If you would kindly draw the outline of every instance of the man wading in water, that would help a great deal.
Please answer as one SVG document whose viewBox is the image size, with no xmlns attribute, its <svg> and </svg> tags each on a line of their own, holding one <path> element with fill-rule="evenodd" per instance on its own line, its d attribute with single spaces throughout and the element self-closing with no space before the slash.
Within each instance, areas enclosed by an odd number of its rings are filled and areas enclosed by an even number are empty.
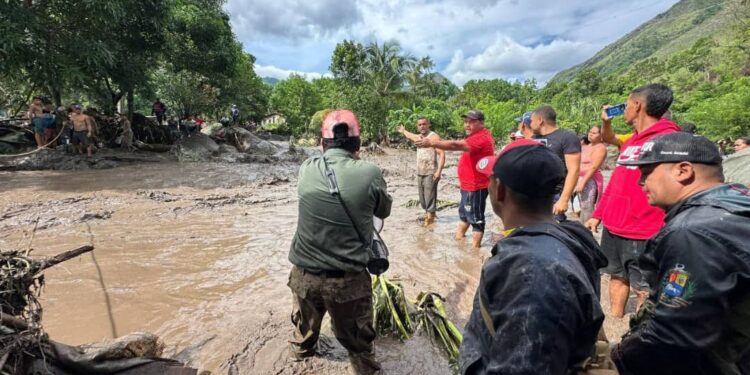
<svg viewBox="0 0 750 375">
<path fill-rule="evenodd" d="M 299 210 L 297 229 L 290 249 L 289 260 L 293 264 L 288 284 L 293 294 L 294 305 L 292 319 L 296 329 L 290 342 L 293 355 L 299 360 L 314 355 L 323 317 L 328 312 L 336 339 L 348 350 L 354 374 L 375 374 L 381 368 L 373 353 L 374 332 L 371 279 L 365 267 L 371 255 L 360 238 L 373 239 L 373 215 L 383 219 L 390 215 L 392 199 L 387 193 L 385 181 L 379 168 L 371 163 L 359 160 L 357 154 L 360 148 L 360 126 L 355 114 L 348 110 L 335 110 L 325 117 L 322 128 L 323 155 L 310 158 L 300 166 L 298 184 Z M 331 193 L 327 171 L 333 171 L 340 195 L 350 212 L 350 217 L 338 197 Z"/>
<path fill-rule="evenodd" d="M 75 148 L 78 150 L 79 154 L 83 154 L 83 148 L 86 148 L 88 157 L 92 157 L 92 148 L 90 140 L 94 126 L 93 121 L 89 116 L 81 112 L 81 107 L 78 103 L 73 106 L 73 112 L 70 116 L 70 119 L 73 125 L 73 133 L 72 142 Z"/>
<path fill-rule="evenodd" d="M 459 222 L 455 239 L 460 240 L 464 238 L 469 227 L 473 228 L 472 243 L 474 249 L 480 248 L 485 226 L 485 209 L 489 183 L 488 177 L 476 171 L 474 167 L 481 158 L 495 154 L 492 135 L 489 130 L 485 128 L 484 115 L 480 110 L 472 110 L 462 115 L 464 122 L 464 129 L 467 137 L 463 140 L 433 140 L 429 138 L 423 138 L 415 142 L 418 147 L 432 147 L 436 149 L 454 151 L 464 151 L 458 163 L 458 176 L 461 192 L 461 200 L 459 206 Z"/>
<path fill-rule="evenodd" d="M 424 224 L 428 226 L 434 222 L 436 217 L 437 197 L 437 188 L 445 163 L 445 151 L 433 148 L 417 148 L 417 178 L 420 204 L 426 212 Z M 411 141 L 415 142 L 423 138 L 439 141 L 441 137 L 430 129 L 430 121 L 426 117 L 422 117 L 417 120 L 417 128 L 420 134 L 415 134 L 407 131 L 403 125 L 399 127 L 398 131 Z"/>
</svg>

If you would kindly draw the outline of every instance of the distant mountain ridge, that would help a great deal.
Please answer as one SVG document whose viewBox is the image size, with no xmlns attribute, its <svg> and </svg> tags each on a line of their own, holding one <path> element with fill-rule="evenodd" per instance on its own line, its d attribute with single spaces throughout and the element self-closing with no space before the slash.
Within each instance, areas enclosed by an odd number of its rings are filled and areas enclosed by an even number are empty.
<svg viewBox="0 0 750 375">
<path fill-rule="evenodd" d="M 270 77 L 262 77 L 262 81 L 266 84 L 270 85 L 271 86 L 275 86 L 280 80 L 276 78 Z"/>
<path fill-rule="evenodd" d="M 591 58 L 580 64 L 559 72 L 552 80 L 570 81 L 582 70 L 591 68 L 605 74 L 621 71 L 626 69 L 633 64 L 648 58 L 663 56 L 690 46 L 700 38 L 709 36 L 720 32 L 731 23 L 731 18 L 735 16 L 732 11 L 732 6 L 737 0 L 682 0 L 667 11 L 658 15 L 600 51 Z"/>
</svg>

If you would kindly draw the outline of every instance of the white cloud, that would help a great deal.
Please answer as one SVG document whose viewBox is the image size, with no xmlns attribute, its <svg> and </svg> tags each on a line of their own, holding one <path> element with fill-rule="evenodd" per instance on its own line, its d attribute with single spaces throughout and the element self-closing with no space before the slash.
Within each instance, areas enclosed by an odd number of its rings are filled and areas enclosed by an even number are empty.
<svg viewBox="0 0 750 375">
<path fill-rule="evenodd" d="M 494 42 L 478 54 L 466 58 L 462 50 L 456 51 L 443 73 L 455 83 L 462 85 L 470 79 L 492 78 L 501 77 L 506 79 L 536 77 L 538 81 L 543 82 L 550 78 L 554 73 L 583 61 L 596 51 L 596 47 L 585 43 L 557 39 L 548 44 L 540 44 L 533 47 L 520 44 L 507 35 L 497 34 Z"/>
<path fill-rule="evenodd" d="M 232 0 L 227 3 L 225 9 L 231 15 L 231 19 L 235 33 L 248 40 L 259 39 L 271 36 L 294 39 L 304 39 L 333 33 L 357 23 L 362 18 L 355 1 L 323 0 L 275 0 L 271 1 L 263 0 Z"/>
<path fill-rule="evenodd" d="M 275 76 L 288 75 L 289 71 L 275 67 L 284 67 L 305 72 L 326 72 L 336 43 L 348 39 L 364 43 L 395 40 L 401 43 L 403 50 L 417 57 L 429 55 L 436 64 L 436 71 L 442 71 L 458 85 L 472 78 L 536 79 L 541 82 L 547 81 L 554 73 L 584 60 L 605 46 L 668 8 L 679 0 L 630 0 L 625 7 L 611 0 L 577 0 L 563 1 L 539 0 L 398 0 L 228 0 L 226 9 L 230 16 L 233 29 L 247 51 L 256 55 L 260 67 L 267 67 Z"/>
<path fill-rule="evenodd" d="M 282 69 L 272 65 L 267 65 L 255 64 L 255 71 L 258 76 L 263 77 L 270 77 L 282 80 L 287 78 L 290 75 L 294 73 L 303 76 L 306 80 L 311 80 L 320 78 L 324 76 L 329 76 L 329 73 L 323 74 L 316 72 L 306 72 L 291 70 Z"/>
</svg>

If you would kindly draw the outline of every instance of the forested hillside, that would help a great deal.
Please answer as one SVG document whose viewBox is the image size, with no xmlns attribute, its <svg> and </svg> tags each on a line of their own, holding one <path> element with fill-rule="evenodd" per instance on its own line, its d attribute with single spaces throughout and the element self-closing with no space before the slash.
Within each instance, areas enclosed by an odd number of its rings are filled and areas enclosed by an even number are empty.
<svg viewBox="0 0 750 375">
<path fill-rule="evenodd" d="M 463 132 L 460 114 L 473 107 L 485 111 L 488 126 L 497 138 L 505 138 L 516 126 L 513 119 L 539 105 L 550 104 L 557 108 L 560 125 L 581 133 L 598 122 L 601 105 L 622 103 L 633 88 L 652 81 L 670 85 L 675 92 L 674 117 L 679 123 L 692 122 L 711 139 L 733 138 L 750 134 L 750 9 L 750 0 L 684 0 L 596 54 L 592 59 L 559 75 L 542 87 L 534 80 L 513 83 L 502 79 L 470 80 L 460 88 L 437 72 L 430 56 L 412 56 L 396 41 L 361 43 L 344 39 L 332 53 L 329 74 L 312 81 L 293 74 L 286 80 L 261 79 L 254 71 L 255 58 L 244 50 L 233 33 L 222 0 L 164 0 L 103 2 L 94 0 L 51 0 L 43 2 L 11 1 L 0 2 L 0 107 L 12 113 L 27 103 L 32 95 L 45 95 L 59 106 L 79 102 L 112 114 L 123 97 L 131 110 L 150 112 L 150 101 L 160 96 L 175 115 L 202 113 L 212 119 L 226 114 L 231 104 L 239 104 L 243 120 L 256 121 L 271 113 L 283 114 L 288 122 L 272 131 L 308 138 L 316 135 L 322 115 L 330 108 L 351 108 L 360 116 L 366 140 L 380 141 L 396 137 L 398 124 L 412 125 L 418 116 L 428 116 L 439 133 L 460 136 Z M 620 118 L 614 123 L 621 132 L 629 130 Z"/>
</svg>

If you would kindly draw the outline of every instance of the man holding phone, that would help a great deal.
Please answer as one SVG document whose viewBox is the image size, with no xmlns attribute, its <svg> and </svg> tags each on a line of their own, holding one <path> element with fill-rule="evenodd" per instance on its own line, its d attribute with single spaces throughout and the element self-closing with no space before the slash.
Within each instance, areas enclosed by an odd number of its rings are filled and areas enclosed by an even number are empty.
<svg viewBox="0 0 750 375">
<path fill-rule="evenodd" d="M 659 84 L 649 84 L 635 89 L 629 95 L 623 114 L 625 122 L 634 129 L 632 137 L 623 142 L 617 139 L 612 127 L 612 116 L 608 116 L 609 105 L 602 112 L 602 123 L 601 132 L 603 140 L 607 143 L 620 146 L 621 152 L 615 169 L 592 218 L 584 224 L 593 232 L 597 232 L 599 224 L 603 224 L 601 247 L 608 260 L 608 265 L 602 271 L 611 275 L 610 290 L 611 314 L 615 317 L 623 317 L 631 287 L 638 296 L 638 308 L 648 296 L 649 286 L 643 282 L 642 274 L 637 262 L 638 258 L 643 252 L 647 240 L 653 237 L 661 228 L 664 222 L 664 211 L 649 205 L 647 197 L 638 184 L 641 175 L 637 167 L 624 165 L 621 163 L 638 160 L 643 145 L 654 136 L 681 131 L 678 125 L 662 116 L 669 108 L 673 100 L 673 94 L 669 87 Z"/>
</svg>

